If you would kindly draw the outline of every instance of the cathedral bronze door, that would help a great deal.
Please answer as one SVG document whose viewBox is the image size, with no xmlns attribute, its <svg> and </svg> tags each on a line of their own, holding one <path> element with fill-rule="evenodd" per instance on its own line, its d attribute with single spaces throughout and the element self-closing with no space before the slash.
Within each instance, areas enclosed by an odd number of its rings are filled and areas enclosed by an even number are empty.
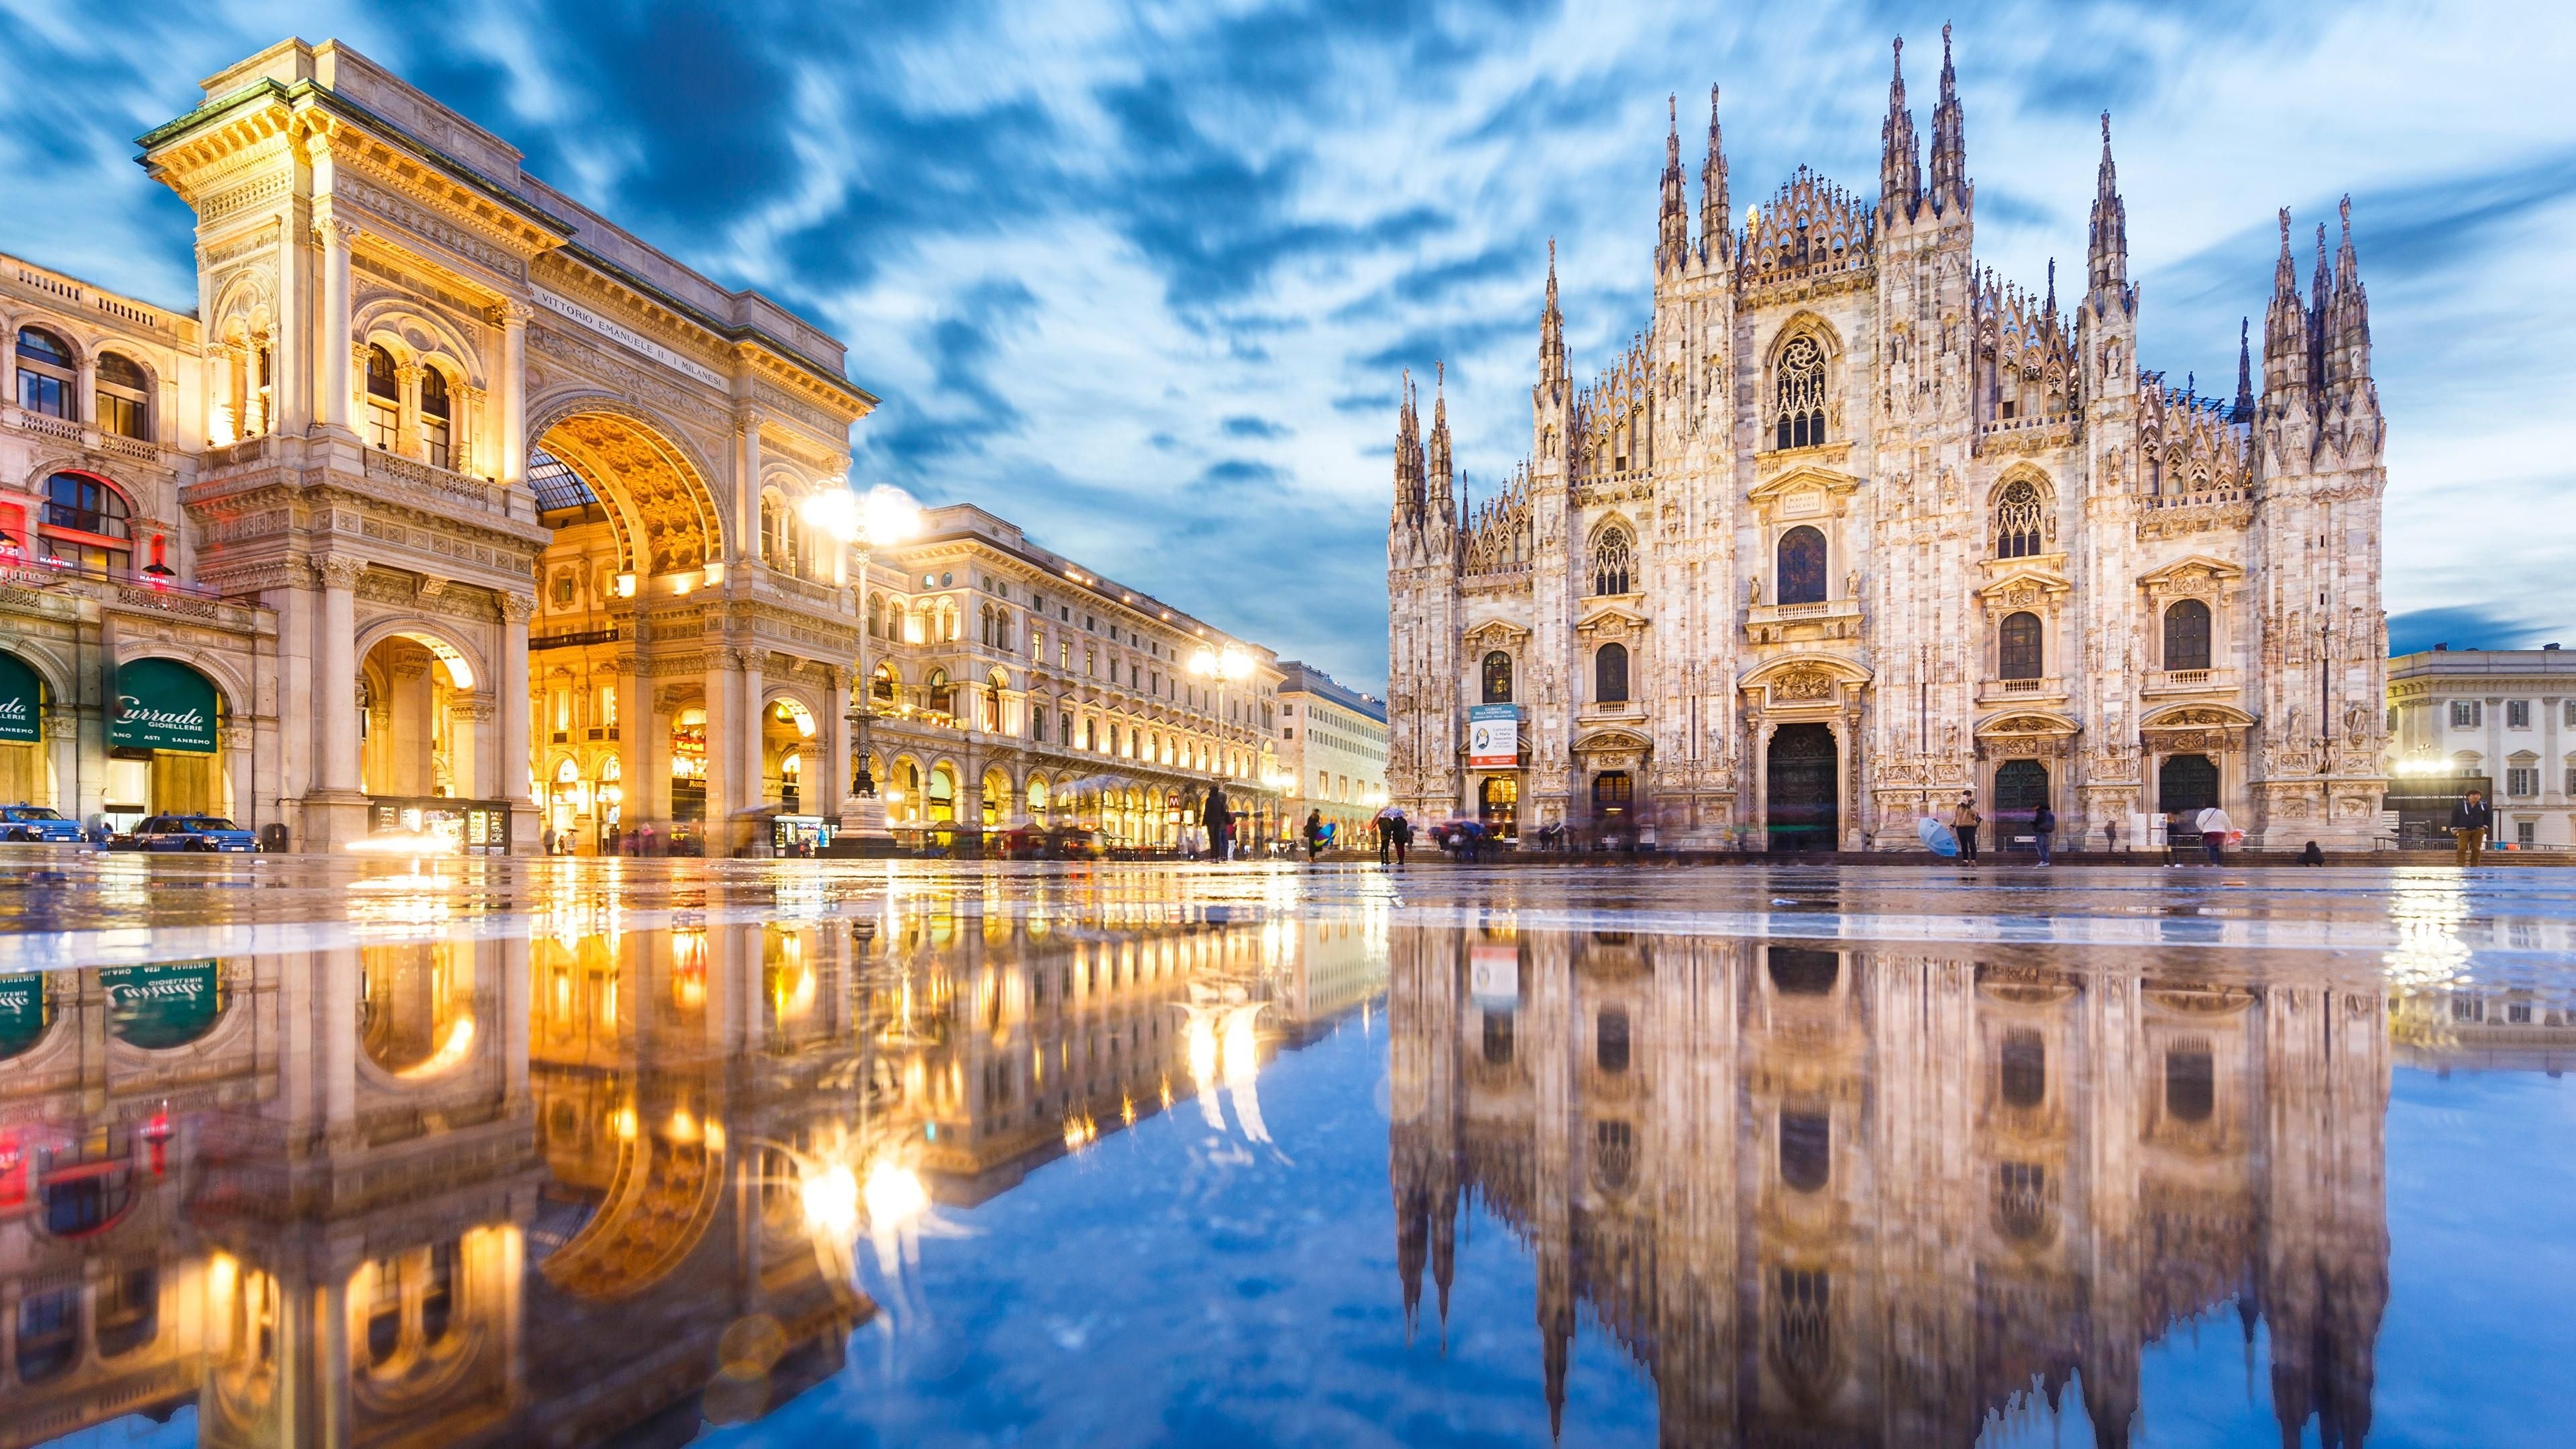
<svg viewBox="0 0 2576 1449">
<path fill-rule="evenodd" d="M 1810 723 L 1781 725 L 1771 740 L 1767 758 L 1767 835 L 1769 851 L 1832 850 L 1837 847 L 1839 828 L 1837 800 L 1838 749 L 1830 726 Z"/>
</svg>

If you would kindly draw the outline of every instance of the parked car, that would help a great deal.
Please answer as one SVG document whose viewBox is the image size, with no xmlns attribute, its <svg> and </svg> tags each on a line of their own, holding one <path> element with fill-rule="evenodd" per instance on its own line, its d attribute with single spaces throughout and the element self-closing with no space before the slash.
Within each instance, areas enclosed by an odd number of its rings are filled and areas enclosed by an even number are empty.
<svg viewBox="0 0 2576 1449">
<path fill-rule="evenodd" d="M 245 853 L 253 851 L 256 843 L 253 833 L 222 817 L 195 815 L 171 815 L 147 817 L 117 843 L 128 850 Z"/>
<path fill-rule="evenodd" d="M 25 842 L 85 843 L 90 838 L 77 821 L 65 817 L 51 808 L 24 804 L 0 806 L 0 840 Z"/>
<path fill-rule="evenodd" d="M 1006 858 L 1022 860 L 1046 858 L 1069 859 L 1097 859 L 1103 854 L 1097 832 L 1079 827 L 1067 826 L 1054 827 L 1022 826 L 1003 832 L 999 838 L 999 849 Z"/>
</svg>

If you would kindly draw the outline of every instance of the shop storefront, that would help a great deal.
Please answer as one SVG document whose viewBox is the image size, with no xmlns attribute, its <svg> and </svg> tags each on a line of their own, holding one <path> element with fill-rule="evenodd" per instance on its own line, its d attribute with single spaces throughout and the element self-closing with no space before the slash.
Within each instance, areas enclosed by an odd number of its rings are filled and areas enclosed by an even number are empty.
<svg viewBox="0 0 2576 1449">
<path fill-rule="evenodd" d="M 510 854 L 509 804 L 505 801 L 452 799 L 444 797 L 369 797 L 369 833 L 376 835 L 427 835 L 440 840 L 447 851 L 465 854 Z"/>
<path fill-rule="evenodd" d="M 207 677 L 190 666 L 168 659 L 144 658 L 118 667 L 107 729 L 108 758 L 102 809 L 112 829 L 130 829 L 147 814 L 230 814 L 230 785 L 218 755 L 223 708 L 219 693 Z"/>
</svg>

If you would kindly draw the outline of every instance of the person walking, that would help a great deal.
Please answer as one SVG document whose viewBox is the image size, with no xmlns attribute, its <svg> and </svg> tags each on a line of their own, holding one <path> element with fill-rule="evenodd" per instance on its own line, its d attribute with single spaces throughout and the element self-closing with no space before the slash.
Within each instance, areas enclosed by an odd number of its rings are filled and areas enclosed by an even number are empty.
<svg viewBox="0 0 2576 1449">
<path fill-rule="evenodd" d="M 1382 865 L 1388 863 L 1391 832 L 1391 823 L 1389 817 L 1381 811 L 1372 821 L 1376 842 L 1377 861 Z"/>
<path fill-rule="evenodd" d="M 1953 814 L 1951 825 L 1959 847 L 1959 859 L 1973 865 L 1978 860 L 1977 831 L 1983 817 L 1975 806 L 1973 792 L 1963 792 Z"/>
<path fill-rule="evenodd" d="M 2033 817 L 2032 826 L 2038 859 L 2036 864 L 2042 868 L 2052 865 L 2051 844 L 2057 822 L 2052 810 L 2044 802 L 2038 805 Z"/>
<path fill-rule="evenodd" d="M 1304 836 L 1310 864 L 1315 862 L 1322 850 L 1325 831 L 1320 810 L 1312 810 L 1304 826 Z"/>
<path fill-rule="evenodd" d="M 1230 821 L 1230 812 L 1227 798 L 1220 784 L 1211 782 L 1204 801 L 1201 822 L 1207 836 L 1205 856 L 1223 860 L 1226 856 L 1226 845 Z"/>
<path fill-rule="evenodd" d="M 2213 866 L 2223 865 L 2225 847 L 2232 828 L 2232 822 L 2223 809 L 2213 806 L 2200 811 L 2196 821 L 2208 863 Z"/>
<path fill-rule="evenodd" d="M 1401 867 L 1406 863 L 1407 849 L 1413 838 L 1413 828 L 1408 817 L 1399 808 L 1389 823 L 1395 865 Z"/>
<path fill-rule="evenodd" d="M 2455 863 L 2462 868 L 2481 864 L 2483 849 L 2492 825 L 2492 812 L 2479 791 L 2471 789 L 2453 809 L 2450 826 L 2455 838 Z"/>
</svg>

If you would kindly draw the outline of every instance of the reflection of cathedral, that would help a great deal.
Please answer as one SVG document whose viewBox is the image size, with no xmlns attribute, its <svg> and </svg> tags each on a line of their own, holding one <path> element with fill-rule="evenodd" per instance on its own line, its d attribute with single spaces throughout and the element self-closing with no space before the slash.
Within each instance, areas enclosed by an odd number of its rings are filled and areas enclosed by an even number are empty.
<svg viewBox="0 0 2576 1449">
<path fill-rule="evenodd" d="M 1972 1444 L 1987 1416 L 2037 1388 L 2053 1405 L 2077 1381 L 2101 1444 L 2128 1443 L 2144 1348 L 2181 1320 L 2229 1303 L 2270 1329 L 2272 1402 L 2288 1439 L 2317 1416 L 2326 1444 L 2362 1442 L 2370 1425 L 2375 1340 L 2388 1289 L 2381 1127 L 2389 1073 L 2385 1010 L 2376 994 L 2305 985 L 2217 986 L 2195 976 L 2103 967 L 2081 974 L 2009 962 L 1687 938 L 1539 936 L 1397 928 L 1391 949 L 1392 1177 L 1405 1301 L 1414 1310 L 1428 1265 L 1445 1316 L 1460 1208 L 1479 1199 L 1534 1253 L 1548 1397 L 1560 1416 L 1578 1302 L 1656 1379 L 1665 1443 Z"/>
<path fill-rule="evenodd" d="M 1382 928 L 1301 926 L 1077 883 L 1026 917 L 987 911 L 968 892 L 917 892 L 862 925 L 780 909 L 771 923 L 621 932 L 614 914 L 565 907 L 530 940 L 446 942 L 0 978 L 0 1449 L 20 1449 L 96 1423 L 195 1406 L 206 1445 L 595 1442 L 757 1417 L 839 1368 L 850 1329 L 875 1309 L 855 1285 L 851 1251 L 876 1214 L 882 1174 L 946 1200 L 979 1200 L 1129 1120 L 1224 1087 L 1246 1129 L 1259 1120 L 1250 1079 L 1264 1057 L 1382 986 Z"/>
</svg>

